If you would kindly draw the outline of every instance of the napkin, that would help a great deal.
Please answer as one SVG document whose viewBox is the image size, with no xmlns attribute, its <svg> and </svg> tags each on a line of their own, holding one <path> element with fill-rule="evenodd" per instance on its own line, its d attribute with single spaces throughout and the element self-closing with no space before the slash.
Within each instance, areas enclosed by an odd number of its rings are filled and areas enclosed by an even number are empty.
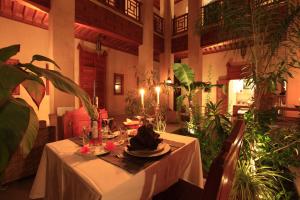
<svg viewBox="0 0 300 200">
<path fill-rule="evenodd" d="M 163 140 L 159 138 L 159 134 L 155 133 L 153 130 L 153 126 L 149 124 L 148 125 L 144 125 L 139 128 L 138 131 L 137 135 L 131 138 L 130 143 L 130 145 L 128 145 L 128 150 L 132 151 L 141 150 L 155 150 L 160 142 Z"/>
</svg>

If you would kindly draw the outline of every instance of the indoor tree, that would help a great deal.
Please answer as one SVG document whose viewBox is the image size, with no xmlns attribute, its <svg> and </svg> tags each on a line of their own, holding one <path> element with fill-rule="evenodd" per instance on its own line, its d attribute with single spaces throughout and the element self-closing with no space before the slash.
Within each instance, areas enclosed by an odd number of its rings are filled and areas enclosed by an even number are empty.
<svg viewBox="0 0 300 200">
<path fill-rule="evenodd" d="M 183 91 L 182 95 L 178 96 L 176 100 L 177 104 L 177 109 L 180 113 L 181 107 L 183 104 L 185 100 L 187 100 L 189 120 L 188 125 L 188 131 L 193 134 L 196 129 L 197 129 L 197 125 L 195 119 L 195 110 L 194 99 L 197 94 L 198 93 L 204 89 L 206 89 L 210 90 L 211 88 L 216 86 L 221 87 L 221 85 L 215 85 L 199 81 L 195 81 L 195 76 L 194 71 L 186 64 L 180 63 L 176 63 L 173 65 L 173 69 L 175 77 L 179 80 L 179 85 L 171 85 L 174 87 L 183 89 Z M 201 112 L 201 109 L 198 111 Z"/>
<path fill-rule="evenodd" d="M 0 49 L 0 178 L 1 178 L 11 156 L 19 146 L 25 157 L 29 153 L 33 145 L 39 129 L 39 120 L 32 106 L 22 98 L 17 98 L 12 95 L 13 90 L 19 85 L 22 85 L 28 93 L 38 108 L 45 95 L 45 86 L 42 78 L 49 80 L 54 86 L 56 88 L 66 93 L 77 96 L 79 98 L 86 109 L 91 119 L 97 119 L 97 112 L 94 108 L 87 93 L 80 88 L 75 82 L 63 75 L 58 71 L 41 68 L 35 65 L 37 61 L 44 61 L 52 64 L 59 68 L 59 66 L 52 60 L 41 55 L 34 55 L 29 63 L 7 64 L 7 61 L 14 56 L 20 51 L 20 45 L 13 45 Z"/>
<path fill-rule="evenodd" d="M 251 0 L 247 1 L 239 0 L 225 0 L 212 2 L 214 10 L 218 17 L 214 19 L 219 29 L 219 41 L 227 41 L 234 45 L 236 53 L 243 53 L 247 62 L 243 67 L 243 72 L 245 76 L 247 85 L 254 88 L 254 102 L 245 118 L 247 127 L 240 162 L 238 166 L 234 191 L 234 199 L 279 199 L 283 197 L 273 195 L 277 193 L 281 194 L 284 189 L 279 187 L 280 181 L 279 169 L 274 164 L 274 160 L 270 163 L 270 156 L 280 158 L 279 154 L 274 155 L 276 152 L 272 145 L 274 141 L 267 133 L 270 120 L 260 117 L 267 114 L 268 109 L 272 106 L 272 102 L 267 101 L 266 96 L 276 93 L 278 83 L 282 84 L 289 78 L 293 77 L 291 69 L 300 67 L 299 57 L 300 37 L 300 7 L 298 1 L 270 0 Z M 210 29 L 200 18 L 198 25 L 201 34 Z M 271 180 L 276 180 L 270 182 L 262 177 L 261 174 L 267 174 Z M 255 188 L 259 195 L 251 195 Z M 286 168 L 288 164 L 284 164 Z"/>
</svg>

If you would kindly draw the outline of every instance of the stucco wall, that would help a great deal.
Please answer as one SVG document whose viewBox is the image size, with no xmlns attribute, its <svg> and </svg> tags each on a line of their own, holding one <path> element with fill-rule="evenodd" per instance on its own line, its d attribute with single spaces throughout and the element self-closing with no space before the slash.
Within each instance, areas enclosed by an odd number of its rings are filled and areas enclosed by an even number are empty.
<svg viewBox="0 0 300 200">
<path fill-rule="evenodd" d="M 40 54 L 48 56 L 49 43 L 48 36 L 48 31 L 43 29 L 32 26 L 26 24 L 0 17 L 0 47 L 8 46 L 14 44 L 21 44 L 21 51 L 14 58 L 19 60 L 21 62 L 30 62 L 32 55 L 36 54 Z M 33 106 L 33 107 L 37 113 L 40 120 L 44 120 L 48 121 L 48 115 L 50 110 L 49 101 L 49 96 L 45 96 L 45 97 L 41 103 L 39 110 L 33 102 L 23 87 L 20 87 L 20 97 L 24 98 L 29 104 Z M 39 63 L 39 67 L 45 67 L 45 63 Z"/>
<path fill-rule="evenodd" d="M 134 55 L 129 54 L 103 46 L 101 48 L 107 52 L 107 65 L 106 82 L 107 86 L 106 91 L 107 91 L 106 100 L 107 108 L 109 112 L 109 115 L 120 115 L 125 113 L 125 101 L 126 95 L 128 91 L 137 89 L 136 83 L 135 72 L 135 68 L 138 62 L 138 57 Z M 94 52 L 95 48 L 95 44 L 77 39 L 75 39 L 75 80 L 78 84 L 79 76 L 79 51 L 77 47 L 79 43 L 85 48 L 87 48 Z M 124 74 L 124 95 L 114 95 L 113 86 L 114 73 Z M 78 100 L 76 100 L 76 107 L 80 106 Z"/>
<path fill-rule="evenodd" d="M 294 78 L 290 78 L 288 79 L 287 88 L 287 105 L 293 106 L 296 105 L 300 105 L 300 69 L 293 69 L 290 71 L 292 71 Z M 299 112 L 287 112 L 288 116 L 295 117 L 299 117 Z"/>
</svg>

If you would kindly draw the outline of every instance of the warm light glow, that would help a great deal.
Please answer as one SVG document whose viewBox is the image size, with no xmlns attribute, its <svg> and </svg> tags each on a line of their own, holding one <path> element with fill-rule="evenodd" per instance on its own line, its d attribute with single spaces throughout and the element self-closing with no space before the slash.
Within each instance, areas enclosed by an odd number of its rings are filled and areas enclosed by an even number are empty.
<svg viewBox="0 0 300 200">
<path fill-rule="evenodd" d="M 156 85 L 155 90 L 157 94 L 157 107 L 159 105 L 159 101 L 160 99 L 159 94 L 160 96 L 160 90 L 161 90 L 159 86 L 157 86 Z"/>
<path fill-rule="evenodd" d="M 139 90 L 139 92 L 141 96 L 141 102 L 142 108 L 144 111 L 144 98 L 145 90 L 143 88 Z"/>
<path fill-rule="evenodd" d="M 140 95 L 144 95 L 145 94 L 145 90 L 144 89 L 140 89 L 140 91 L 139 89 Z"/>
<path fill-rule="evenodd" d="M 168 77 L 168 79 L 164 82 L 167 84 L 172 84 L 172 81 L 170 77 Z"/>
<path fill-rule="evenodd" d="M 244 83 L 243 80 L 233 80 L 233 85 L 235 94 L 236 93 L 238 93 L 243 91 L 243 87 Z"/>
</svg>

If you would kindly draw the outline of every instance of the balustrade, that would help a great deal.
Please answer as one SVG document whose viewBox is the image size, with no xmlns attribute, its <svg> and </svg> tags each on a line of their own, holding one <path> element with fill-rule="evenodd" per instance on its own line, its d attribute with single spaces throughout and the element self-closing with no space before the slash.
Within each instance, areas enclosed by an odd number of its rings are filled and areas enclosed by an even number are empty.
<svg viewBox="0 0 300 200">
<path fill-rule="evenodd" d="M 159 34 L 163 35 L 164 30 L 163 27 L 163 18 L 158 15 L 154 13 L 153 20 L 154 31 Z"/>
<path fill-rule="evenodd" d="M 141 4 L 139 1 L 135 0 L 98 0 L 99 2 L 108 6 L 118 11 L 119 12 L 124 14 L 130 17 L 139 22 L 140 22 L 141 17 Z"/>
<path fill-rule="evenodd" d="M 188 30 L 188 14 L 187 13 L 180 16 L 174 18 L 173 21 L 173 34 L 176 35 L 184 32 Z"/>
</svg>

